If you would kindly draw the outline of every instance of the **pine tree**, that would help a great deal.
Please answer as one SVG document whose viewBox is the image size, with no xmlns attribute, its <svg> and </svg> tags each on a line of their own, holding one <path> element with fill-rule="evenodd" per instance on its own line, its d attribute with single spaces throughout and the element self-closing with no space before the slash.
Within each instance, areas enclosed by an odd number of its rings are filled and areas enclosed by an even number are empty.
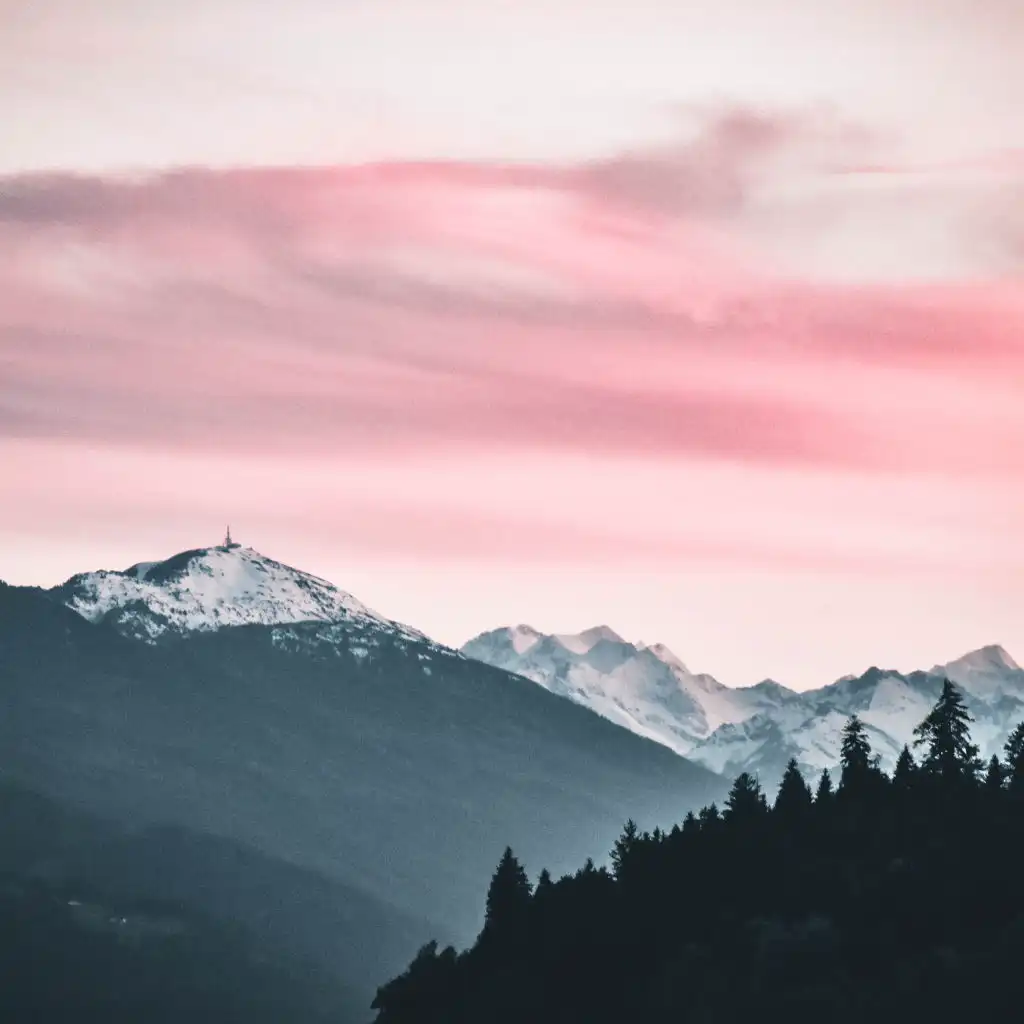
<svg viewBox="0 0 1024 1024">
<path fill-rule="evenodd" d="M 814 800 L 815 806 L 823 808 L 830 803 L 834 795 L 833 785 L 831 775 L 828 769 L 823 769 L 817 787 Z"/>
<path fill-rule="evenodd" d="M 786 768 L 774 803 L 774 813 L 784 822 L 796 824 L 806 820 L 812 807 L 812 795 L 810 789 L 801 772 L 795 759 L 791 759 Z"/>
<path fill-rule="evenodd" d="M 993 796 L 1001 794 L 1005 785 L 1007 774 L 997 755 L 991 755 L 983 782 L 983 789 L 986 794 Z"/>
<path fill-rule="evenodd" d="M 682 833 L 686 835 L 693 834 L 700 831 L 700 825 L 696 817 L 692 811 L 688 811 L 684 819 L 682 829 Z"/>
<path fill-rule="evenodd" d="M 840 791 L 849 794 L 859 794 L 870 788 L 871 782 L 877 771 L 864 725 L 857 715 L 853 713 L 844 727 L 842 734 Z"/>
<path fill-rule="evenodd" d="M 880 769 L 880 757 L 873 754 L 867 735 L 867 728 L 857 715 L 853 713 L 842 730 L 841 757 L 841 770 L 838 795 L 845 804 L 851 800 L 861 804 L 864 800 L 871 801 L 888 779 Z"/>
<path fill-rule="evenodd" d="M 894 788 L 900 793 L 905 794 L 911 791 L 918 768 L 908 745 L 904 745 L 896 763 L 892 779 Z"/>
<path fill-rule="evenodd" d="M 553 888 L 553 883 L 552 878 L 548 869 L 544 868 L 540 873 L 534 892 L 534 898 L 544 896 Z"/>
<path fill-rule="evenodd" d="M 736 778 L 726 802 L 726 809 L 723 817 L 725 821 L 736 824 L 753 822 L 761 819 L 767 812 L 767 802 L 759 783 L 750 773 L 743 772 Z"/>
<path fill-rule="evenodd" d="M 714 829 L 721 821 L 721 815 L 716 804 L 712 804 L 702 807 L 698 815 L 699 824 L 702 831 L 709 831 Z"/>
<path fill-rule="evenodd" d="M 929 715 L 915 730 L 915 746 L 926 747 L 920 770 L 928 775 L 949 782 L 976 779 L 981 767 L 978 748 L 970 740 L 970 725 L 973 721 L 957 688 L 946 678 L 941 694 Z"/>
<path fill-rule="evenodd" d="M 506 935 L 519 929 L 529 908 L 532 892 L 526 872 L 509 847 L 507 847 L 492 878 L 487 894 L 484 929 L 489 933 Z"/>
<path fill-rule="evenodd" d="M 1007 782 L 1008 787 L 1012 793 L 1024 796 L 1024 722 L 1022 722 L 1011 733 L 1004 747 L 1005 763 Z"/>
<path fill-rule="evenodd" d="M 621 880 L 624 874 L 628 875 L 630 860 L 637 850 L 641 840 L 637 823 L 632 819 L 628 819 L 620 836 L 615 842 L 610 856 L 613 872 L 616 878 Z"/>
</svg>

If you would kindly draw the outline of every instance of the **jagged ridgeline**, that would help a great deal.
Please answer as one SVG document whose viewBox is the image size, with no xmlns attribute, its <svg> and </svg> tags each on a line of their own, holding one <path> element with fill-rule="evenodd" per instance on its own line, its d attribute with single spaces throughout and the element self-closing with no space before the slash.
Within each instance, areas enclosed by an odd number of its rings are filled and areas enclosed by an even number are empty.
<svg viewBox="0 0 1024 1024">
<path fill-rule="evenodd" d="M 534 885 L 510 848 L 501 859 L 487 893 L 485 924 L 473 947 L 461 953 L 432 943 L 421 950 L 405 972 L 378 990 L 376 1024 L 624 1024 L 630 1022 L 729 1024 L 734 1021 L 841 1022 L 987 1021 L 1020 1019 L 1019 967 L 1024 951 L 1024 722 L 1014 729 L 1000 755 L 983 763 L 970 733 L 971 717 L 959 689 L 948 681 L 889 775 L 882 771 L 864 723 L 855 715 L 844 725 L 839 773 L 806 780 L 794 759 L 770 803 L 756 776 L 739 774 L 723 806 L 709 805 L 666 832 L 647 833 L 628 821 L 611 852 L 611 869 L 587 864 L 556 880 L 543 870 Z"/>
</svg>

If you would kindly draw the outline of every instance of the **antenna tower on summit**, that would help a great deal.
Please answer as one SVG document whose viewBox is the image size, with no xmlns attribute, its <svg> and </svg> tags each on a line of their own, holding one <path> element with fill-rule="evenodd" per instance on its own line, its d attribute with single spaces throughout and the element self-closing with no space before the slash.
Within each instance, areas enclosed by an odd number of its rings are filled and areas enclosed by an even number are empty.
<svg viewBox="0 0 1024 1024">
<path fill-rule="evenodd" d="M 225 549 L 230 549 L 239 547 L 240 545 L 232 540 L 230 529 L 228 525 L 224 542 Z"/>
</svg>

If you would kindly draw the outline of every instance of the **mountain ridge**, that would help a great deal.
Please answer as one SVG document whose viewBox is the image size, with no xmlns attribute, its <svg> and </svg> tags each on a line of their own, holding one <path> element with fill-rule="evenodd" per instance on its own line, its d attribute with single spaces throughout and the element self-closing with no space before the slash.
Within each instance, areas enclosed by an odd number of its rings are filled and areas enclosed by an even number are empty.
<svg viewBox="0 0 1024 1024">
<path fill-rule="evenodd" d="M 581 640 L 594 635 L 601 626 L 577 635 L 542 633 L 529 625 L 487 630 L 461 647 L 464 654 L 522 675 L 558 695 L 584 705 L 616 722 L 722 774 L 756 771 L 768 781 L 777 781 L 791 756 L 806 770 L 818 771 L 837 765 L 842 724 L 855 711 L 865 720 L 885 766 L 891 767 L 904 743 L 913 742 L 913 728 L 923 719 L 946 676 L 962 688 L 978 723 L 976 729 L 984 753 L 994 753 L 1013 724 L 1013 716 L 1024 712 L 1024 672 L 1002 646 L 992 643 L 932 669 L 906 673 L 874 666 L 859 675 L 849 675 L 812 690 L 794 691 L 771 679 L 743 688 L 727 687 L 708 674 L 690 672 L 684 661 L 663 644 L 630 643 L 620 638 L 615 645 L 615 657 L 593 657 L 598 644 Z"/>
</svg>

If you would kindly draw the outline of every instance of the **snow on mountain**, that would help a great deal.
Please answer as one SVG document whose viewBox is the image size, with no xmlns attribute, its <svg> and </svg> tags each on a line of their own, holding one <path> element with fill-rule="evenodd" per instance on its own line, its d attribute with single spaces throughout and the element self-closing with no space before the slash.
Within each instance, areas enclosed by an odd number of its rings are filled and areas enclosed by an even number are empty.
<svg viewBox="0 0 1024 1024">
<path fill-rule="evenodd" d="M 931 672 L 944 674 L 967 693 L 982 699 L 993 697 L 1008 692 L 1019 692 L 1024 671 L 1000 645 L 990 645 L 970 653 L 945 665 L 936 666 Z"/>
<path fill-rule="evenodd" d="M 929 671 L 906 674 L 873 668 L 859 676 L 848 675 L 821 689 L 797 693 L 770 679 L 746 688 L 728 688 L 709 675 L 691 673 L 682 660 L 662 644 L 630 644 L 607 627 L 597 627 L 577 635 L 546 635 L 526 625 L 484 633 L 462 647 L 463 654 L 524 676 L 557 693 L 587 707 L 626 728 L 657 741 L 715 771 L 733 776 L 741 771 L 755 771 L 769 784 L 777 780 L 791 757 L 810 773 L 837 766 L 842 728 L 854 712 L 866 723 L 873 748 L 886 768 L 891 768 L 904 744 L 913 744 L 914 730 L 931 709 L 946 677 L 960 686 L 975 721 L 972 732 L 985 757 L 999 750 L 1011 728 L 1024 718 L 1024 672 L 1001 646 L 985 647 Z"/>
<path fill-rule="evenodd" d="M 411 640 L 426 641 L 423 634 L 381 616 L 344 591 L 322 579 L 272 560 L 250 548 L 233 545 L 185 551 L 161 562 L 142 562 L 122 571 L 103 570 L 76 575 L 53 591 L 64 603 L 90 621 L 107 621 L 124 633 L 153 643 L 165 634 L 213 631 L 223 627 L 255 624 L 280 625 L 312 621 L 347 624 L 370 630 L 386 630 Z"/>
<path fill-rule="evenodd" d="M 690 672 L 679 658 L 663 645 L 632 645 L 607 626 L 597 626 L 577 634 L 545 635 L 525 624 L 484 633 L 463 646 L 462 654 L 529 678 L 555 693 L 564 696 L 639 734 L 655 740 L 685 756 L 722 724 L 740 721 L 761 710 L 779 707 L 797 695 L 778 684 L 766 682 L 746 689 L 729 689 L 710 676 Z"/>
</svg>

